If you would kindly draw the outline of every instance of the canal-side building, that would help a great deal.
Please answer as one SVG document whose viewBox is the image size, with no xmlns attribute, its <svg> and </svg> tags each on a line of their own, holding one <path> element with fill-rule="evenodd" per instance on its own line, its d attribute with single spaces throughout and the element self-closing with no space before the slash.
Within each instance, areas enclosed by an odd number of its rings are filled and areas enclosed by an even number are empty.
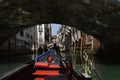
<svg viewBox="0 0 120 80">
<path fill-rule="evenodd" d="M 35 41 L 34 39 L 35 43 L 35 47 L 36 45 L 39 49 L 39 46 L 43 46 L 41 45 L 46 44 L 52 43 L 51 42 L 52 35 L 51 24 L 40 24 L 42 25 L 37 25 L 35 26 L 36 30 L 35 28 L 35 34 L 34 32 L 35 36 Z"/>
<path fill-rule="evenodd" d="M 33 32 L 34 30 L 33 34 L 34 40 L 33 38 L 33 43 L 32 50 L 38 50 L 39 47 L 41 46 L 41 47 L 45 44 L 49 44 L 51 41 L 51 36 L 52 38 L 51 33 L 52 35 L 51 29 L 51 25 L 49 24 L 42 24 L 40 25 L 35 25 L 34 28 Z"/>
<path fill-rule="evenodd" d="M 34 50 L 38 50 L 39 46 L 40 46 L 46 43 L 50 43 L 51 41 L 51 25 L 49 24 L 43 24 L 39 25 L 33 26 L 29 28 L 24 28 L 26 29 L 22 30 L 15 35 L 13 35 L 15 36 L 11 35 L 12 37 L 4 43 L 2 44 L 4 45 L 0 46 L 0 51 L 5 54 L 25 54 L 30 53 Z"/>
<path fill-rule="evenodd" d="M 63 25 L 61 25 L 61 28 L 59 30 L 57 34 L 57 43 L 58 43 L 63 45 L 64 49 L 68 47 L 70 48 L 72 44 L 71 30 L 71 27 Z"/>
<path fill-rule="evenodd" d="M 32 48 L 34 40 L 34 33 L 33 35 L 34 31 L 34 27 L 30 27 L 32 28 L 26 28 L 23 30 L 22 30 L 15 35 L 9 35 L 12 36 L 8 39 L 10 40 L 5 41 L 1 47 L 0 45 L 0 51 L 4 54 L 2 55 L 7 55 L 7 54 L 11 55 L 24 54 L 31 53 L 32 52 Z"/>
<path fill-rule="evenodd" d="M 57 36 L 59 43 L 60 43 L 64 45 L 66 47 L 64 48 L 69 48 L 69 49 L 74 51 L 79 50 L 79 51 L 83 49 L 83 48 L 87 50 L 88 51 L 93 51 L 99 48 L 100 44 L 100 42 L 95 38 L 90 35 L 87 34 L 75 28 L 69 26 L 63 25 L 62 25 L 60 30 L 59 31 L 57 35 L 59 36 Z"/>
<path fill-rule="evenodd" d="M 39 25 L 33 26 L 32 32 L 31 30 L 33 36 L 32 45 L 32 50 L 38 50 L 39 47 L 44 45 L 45 44 L 49 44 L 51 41 L 51 36 L 52 38 L 51 33 L 52 35 L 51 29 L 51 25 L 49 24 L 43 24 Z"/>
</svg>

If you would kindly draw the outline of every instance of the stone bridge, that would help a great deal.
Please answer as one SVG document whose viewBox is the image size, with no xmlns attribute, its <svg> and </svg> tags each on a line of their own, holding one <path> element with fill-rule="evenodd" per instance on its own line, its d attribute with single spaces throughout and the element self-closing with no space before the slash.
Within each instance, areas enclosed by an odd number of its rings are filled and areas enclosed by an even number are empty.
<svg viewBox="0 0 120 80">
<path fill-rule="evenodd" d="M 55 23 L 67 25 L 72 26 L 94 36 L 96 38 L 101 41 L 102 45 L 101 47 L 102 51 L 102 53 L 112 53 L 112 55 L 116 54 L 117 52 L 119 55 L 120 45 L 120 1 L 118 0 L 74 0 L 0 0 L 0 44 L 1 44 L 10 37 L 15 34 L 19 31 L 22 30 L 27 27 L 30 27 L 37 24 L 48 23 Z"/>
</svg>

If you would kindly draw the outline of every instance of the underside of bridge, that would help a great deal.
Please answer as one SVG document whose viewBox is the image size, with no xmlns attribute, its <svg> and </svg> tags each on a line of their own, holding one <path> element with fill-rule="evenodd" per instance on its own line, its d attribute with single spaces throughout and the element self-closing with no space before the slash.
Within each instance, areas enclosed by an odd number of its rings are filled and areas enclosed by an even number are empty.
<svg viewBox="0 0 120 80">
<path fill-rule="evenodd" d="M 0 0 L 0 44 L 1 44 L 11 36 L 12 36 L 18 32 L 18 31 L 22 30 L 27 27 L 30 27 L 37 24 L 48 23 L 55 23 L 67 25 L 72 26 L 79 29 L 80 30 L 92 35 L 99 40 L 100 40 L 103 45 L 101 46 L 102 52 L 102 53 L 106 53 L 108 56 L 111 52 L 113 55 L 120 52 L 118 52 L 120 49 L 120 1 L 118 0 Z"/>
</svg>

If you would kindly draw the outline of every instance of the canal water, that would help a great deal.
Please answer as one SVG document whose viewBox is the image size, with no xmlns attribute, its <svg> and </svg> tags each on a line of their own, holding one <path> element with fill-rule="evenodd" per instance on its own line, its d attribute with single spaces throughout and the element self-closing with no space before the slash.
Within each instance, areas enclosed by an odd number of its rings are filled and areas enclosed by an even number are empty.
<svg viewBox="0 0 120 80">
<path fill-rule="evenodd" d="M 103 78 L 105 80 L 120 80 L 120 62 L 112 59 L 110 60 L 106 60 L 102 59 L 104 60 L 100 59 L 95 59 L 96 61 L 95 60 L 95 65 L 96 69 L 97 69 Z"/>
<path fill-rule="evenodd" d="M 4 76 L 5 74 L 11 71 L 12 71 L 16 68 L 32 60 L 32 59 L 31 55 L 20 55 L 18 56 L 0 56 L 0 77 Z M 103 79 L 104 80 L 120 80 L 120 64 L 115 64 L 111 63 L 108 61 L 109 62 L 103 61 L 101 63 L 101 61 L 97 59 L 93 60 L 96 62 L 94 64 L 96 69 L 102 77 Z M 76 58 L 76 64 L 73 63 L 76 67 L 79 71 L 81 68 L 81 64 L 79 64 L 79 59 L 80 59 L 78 55 L 76 56 L 79 58 Z M 93 73 L 94 79 L 92 80 L 98 80 L 100 79 L 96 78 L 96 74 Z"/>
<path fill-rule="evenodd" d="M 11 72 L 15 69 L 19 67 L 32 60 L 32 59 L 31 55 L 20 55 L 16 56 L 0 56 L 0 77 L 4 76 L 6 73 L 10 73 Z"/>
</svg>

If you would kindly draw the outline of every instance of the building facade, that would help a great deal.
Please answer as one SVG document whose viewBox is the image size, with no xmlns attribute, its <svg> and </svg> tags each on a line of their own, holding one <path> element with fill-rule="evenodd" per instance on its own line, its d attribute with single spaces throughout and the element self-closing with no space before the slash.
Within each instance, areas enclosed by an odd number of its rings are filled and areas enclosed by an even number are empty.
<svg viewBox="0 0 120 80">
<path fill-rule="evenodd" d="M 34 50 L 38 50 L 38 48 L 42 45 L 46 43 L 50 43 L 51 41 L 51 25 L 49 24 L 42 24 L 40 25 L 36 25 L 29 28 L 24 28 L 26 29 L 22 30 L 15 35 L 13 36 L 0 47 L 0 51 L 4 52 L 4 54 L 25 54 L 30 53 Z"/>
<path fill-rule="evenodd" d="M 60 42 L 58 43 L 63 43 L 61 44 L 65 46 L 65 48 L 68 48 L 74 51 L 79 50 L 85 49 L 89 51 L 93 51 L 99 48 L 100 44 L 100 43 L 97 39 L 92 36 L 85 33 L 75 28 L 69 26 L 63 25 L 62 25 L 60 30 L 59 31 L 57 35 L 58 35 L 57 38 L 59 39 L 56 39 Z"/>
</svg>

